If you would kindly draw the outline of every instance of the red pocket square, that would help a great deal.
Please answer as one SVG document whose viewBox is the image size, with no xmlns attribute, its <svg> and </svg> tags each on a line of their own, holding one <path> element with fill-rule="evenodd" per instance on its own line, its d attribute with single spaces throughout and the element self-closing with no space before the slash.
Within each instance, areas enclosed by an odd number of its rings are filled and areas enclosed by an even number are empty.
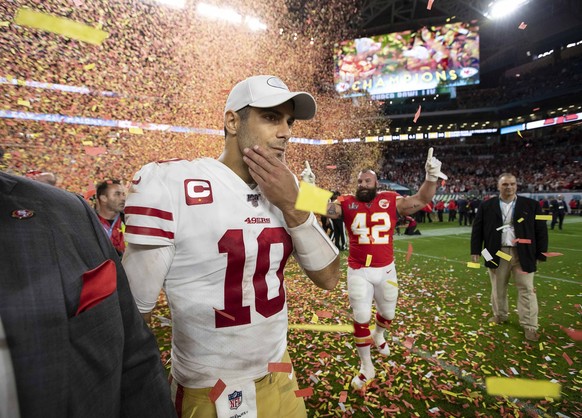
<svg viewBox="0 0 582 418">
<path fill-rule="evenodd" d="M 89 309 L 113 293 L 116 289 L 117 282 L 116 265 L 112 260 L 107 260 L 97 267 L 83 274 L 83 286 L 81 292 L 79 306 L 76 315 L 77 315 Z"/>
</svg>

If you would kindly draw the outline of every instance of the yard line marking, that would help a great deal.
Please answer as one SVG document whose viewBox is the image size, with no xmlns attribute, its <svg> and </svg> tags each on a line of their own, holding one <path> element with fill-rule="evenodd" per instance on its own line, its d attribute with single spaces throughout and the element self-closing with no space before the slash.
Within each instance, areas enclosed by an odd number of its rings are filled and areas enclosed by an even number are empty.
<svg viewBox="0 0 582 418">
<path fill-rule="evenodd" d="M 582 249 L 574 249 L 570 248 L 560 247 L 550 246 L 553 248 L 562 250 L 573 251 L 582 251 Z"/>
<path fill-rule="evenodd" d="M 448 258 L 440 257 L 433 256 L 416 252 L 414 254 L 418 256 L 449 262 L 466 265 L 466 261 L 460 261 Z M 582 281 L 571 280 L 557 277 L 544 275 L 536 273 L 536 277 L 539 277 L 547 279 L 570 283 L 574 284 L 578 284 L 582 285 Z M 399 250 L 395 248 L 394 252 L 402 253 L 406 253 L 408 251 Z"/>
<path fill-rule="evenodd" d="M 411 352 L 420 356 L 428 361 L 434 361 L 442 368 L 453 373 L 457 378 L 477 387 L 477 388 L 486 393 L 486 388 L 485 384 L 479 382 L 469 375 L 471 374 L 460 368 L 441 359 L 437 355 L 421 349 L 415 346 L 409 348 L 404 345 L 404 342 L 398 341 L 399 344 L 407 348 Z M 506 398 L 507 403 L 516 405 L 521 410 L 529 413 L 533 413 L 538 416 L 543 416 L 543 411 L 517 398 L 512 399 Z"/>
</svg>

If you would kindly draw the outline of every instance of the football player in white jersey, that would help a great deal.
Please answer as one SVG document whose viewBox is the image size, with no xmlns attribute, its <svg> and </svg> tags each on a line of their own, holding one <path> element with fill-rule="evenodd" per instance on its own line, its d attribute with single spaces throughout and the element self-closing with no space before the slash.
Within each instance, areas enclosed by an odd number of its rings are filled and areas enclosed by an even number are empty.
<svg viewBox="0 0 582 418">
<path fill-rule="evenodd" d="M 315 285 L 325 289 L 333 289 L 340 278 L 338 252 L 312 214 L 294 209 L 298 190 L 297 179 L 286 166 L 284 155 L 295 119 L 311 119 L 316 113 L 316 102 L 309 93 L 291 92 L 281 80 L 273 76 L 255 76 L 238 83 L 229 94 L 224 112 L 225 148 L 219 159 L 177 160 L 147 164 L 134 177 L 125 210 L 127 248 L 123 261 L 138 308 L 148 321 L 161 289 L 165 290 L 171 310 L 173 330 L 171 384 L 178 415 L 185 417 L 306 417 L 304 401 L 295 395 L 297 384 L 287 351 L 287 308 L 283 272 L 288 257 L 292 254 Z M 291 373 L 269 373 L 269 363 L 286 363 Z"/>
</svg>

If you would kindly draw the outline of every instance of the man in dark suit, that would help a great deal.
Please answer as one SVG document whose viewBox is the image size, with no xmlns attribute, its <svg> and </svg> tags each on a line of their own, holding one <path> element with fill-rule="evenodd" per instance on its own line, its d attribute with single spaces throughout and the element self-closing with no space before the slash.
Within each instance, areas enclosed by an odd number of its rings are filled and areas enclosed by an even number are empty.
<svg viewBox="0 0 582 418">
<path fill-rule="evenodd" d="M 491 300 L 493 316 L 489 321 L 500 324 L 507 322 L 509 312 L 507 292 L 509 278 L 513 274 L 518 293 L 517 305 L 520 324 L 524 329 L 526 339 L 533 341 L 539 340 L 538 327 L 538 306 L 534 283 L 534 276 L 537 260 L 545 261 L 546 257 L 543 253 L 548 249 L 548 233 L 545 221 L 535 218 L 542 213 L 539 203 L 533 199 L 517 196 L 517 185 L 515 176 L 509 173 L 503 173 L 498 180 L 499 196 L 483 202 L 478 211 L 472 227 L 471 250 L 473 262 L 478 262 L 481 254 L 483 254 L 490 278 L 492 289 Z"/>
<path fill-rule="evenodd" d="M 568 211 L 568 207 L 565 202 L 562 195 L 558 195 L 556 199 L 552 200 L 550 203 L 550 211 L 552 215 L 551 229 L 554 230 L 555 225 L 558 224 L 560 230 L 562 230 L 564 218 Z"/>
<path fill-rule="evenodd" d="M 137 417 L 176 417 L 155 340 L 135 306 L 126 277 L 118 257 L 92 210 L 81 197 L 42 183 L 0 172 L 0 416 L 14 418 L 23 417 Z"/>
</svg>

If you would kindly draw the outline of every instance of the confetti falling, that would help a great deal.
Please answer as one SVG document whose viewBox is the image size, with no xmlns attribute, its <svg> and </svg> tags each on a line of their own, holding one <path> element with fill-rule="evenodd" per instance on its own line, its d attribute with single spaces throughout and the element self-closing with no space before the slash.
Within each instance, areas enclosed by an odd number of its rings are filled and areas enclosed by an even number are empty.
<svg viewBox="0 0 582 418">
<path fill-rule="evenodd" d="M 416 123 L 420 116 L 421 112 L 421 105 L 419 105 L 418 109 L 415 114 L 414 117 L 413 122 Z"/>
</svg>

